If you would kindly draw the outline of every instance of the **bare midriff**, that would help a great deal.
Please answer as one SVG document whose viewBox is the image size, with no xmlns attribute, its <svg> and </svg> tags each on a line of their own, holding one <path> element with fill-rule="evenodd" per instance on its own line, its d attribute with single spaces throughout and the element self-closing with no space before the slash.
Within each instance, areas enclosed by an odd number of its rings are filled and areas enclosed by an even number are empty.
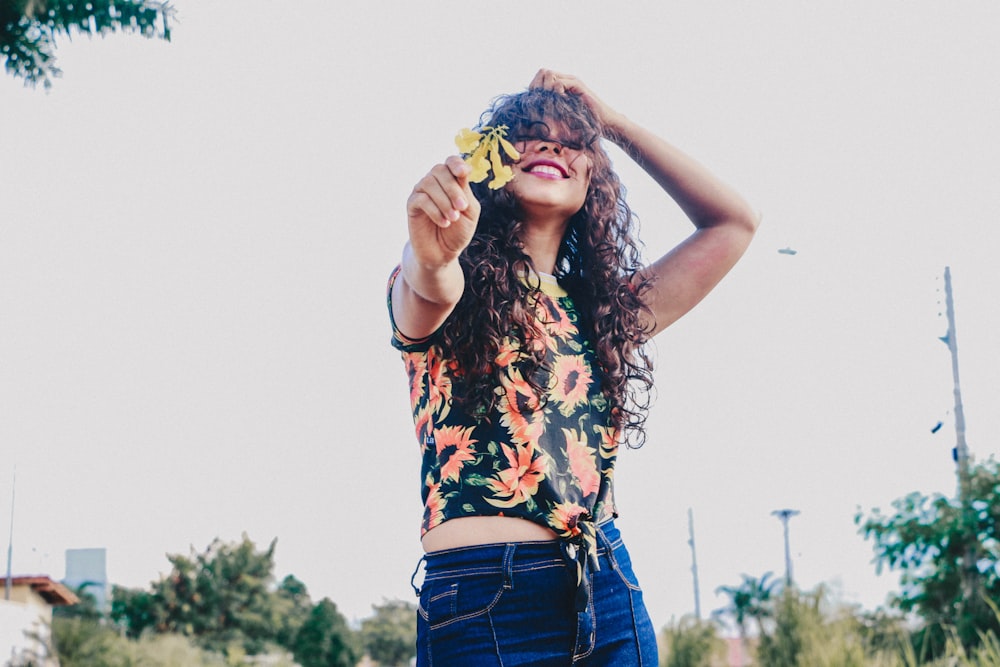
<svg viewBox="0 0 1000 667">
<path fill-rule="evenodd" d="M 421 540 L 425 553 L 463 547 L 497 543 L 557 540 L 558 536 L 551 530 L 541 525 L 527 520 L 514 517 L 488 516 L 456 517 L 440 524 L 426 533 Z"/>
</svg>

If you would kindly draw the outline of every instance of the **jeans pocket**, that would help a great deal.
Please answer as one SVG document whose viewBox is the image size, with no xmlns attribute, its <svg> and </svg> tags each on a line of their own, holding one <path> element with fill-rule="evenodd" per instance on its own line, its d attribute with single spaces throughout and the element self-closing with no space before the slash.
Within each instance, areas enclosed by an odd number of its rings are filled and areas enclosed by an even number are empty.
<svg viewBox="0 0 1000 667">
<path fill-rule="evenodd" d="M 456 622 L 475 618 L 485 614 L 495 606 L 502 596 L 504 589 L 502 576 L 498 573 L 494 575 L 479 575 L 472 577 L 462 577 L 456 580 L 444 580 L 430 584 L 421 596 L 421 614 L 432 630 Z"/>
<path fill-rule="evenodd" d="M 632 568 L 630 557 L 627 550 L 623 544 L 619 544 L 611 553 L 610 558 L 613 568 L 626 586 L 633 591 L 641 591 L 637 578 Z"/>
</svg>

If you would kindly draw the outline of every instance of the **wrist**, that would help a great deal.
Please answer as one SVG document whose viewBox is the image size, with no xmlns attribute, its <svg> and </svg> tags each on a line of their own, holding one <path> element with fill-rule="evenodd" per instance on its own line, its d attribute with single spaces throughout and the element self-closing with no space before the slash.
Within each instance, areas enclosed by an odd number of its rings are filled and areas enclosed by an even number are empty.
<svg viewBox="0 0 1000 667">
<path fill-rule="evenodd" d="M 602 126 L 602 135 L 610 141 L 617 144 L 626 139 L 628 135 L 631 122 L 624 114 L 615 112 L 603 119 Z"/>
</svg>

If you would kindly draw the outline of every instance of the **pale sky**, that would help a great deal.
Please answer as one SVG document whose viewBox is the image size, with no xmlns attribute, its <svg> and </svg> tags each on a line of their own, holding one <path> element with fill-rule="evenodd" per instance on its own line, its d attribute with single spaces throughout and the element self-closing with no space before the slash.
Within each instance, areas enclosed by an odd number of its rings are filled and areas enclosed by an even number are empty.
<svg viewBox="0 0 1000 667">
<path fill-rule="evenodd" d="M 577 74 L 607 102 L 692 154 L 737 188 L 763 215 L 763 226 L 745 258 L 706 302 L 656 339 L 658 395 L 643 450 L 622 452 L 618 474 L 619 519 L 656 627 L 694 610 L 687 514 L 693 508 L 703 614 L 724 604 L 715 588 L 784 569 L 782 531 L 773 509 L 800 509 L 789 525 L 794 573 L 799 586 L 832 585 L 843 599 L 873 609 L 897 583 L 895 575 L 875 576 L 871 547 L 856 531 L 853 515 L 915 491 L 954 493 L 954 389 L 945 334 L 943 271 L 951 266 L 968 443 L 977 458 L 1000 452 L 1000 321 L 995 254 L 1000 246 L 1000 43 L 1000 5 L 993 2 L 597 2 L 292 3 L 179 0 L 172 44 L 126 36 L 61 41 L 56 56 L 65 74 L 48 94 L 0 76 L 0 530 L 7 537 L 15 465 L 13 572 L 62 576 L 67 548 L 106 547 L 111 581 L 142 588 L 169 569 L 165 556 L 248 534 L 261 548 L 277 537 L 276 576 L 293 574 L 356 621 L 384 598 L 414 600 L 408 582 L 419 553 L 419 462 L 401 361 L 390 345 L 383 287 L 405 240 L 404 202 L 415 181 L 454 150 L 454 133 L 473 124 L 494 95 L 523 89 L 540 66 Z M 684 216 L 625 156 L 614 154 L 652 259 L 691 231 Z"/>
</svg>

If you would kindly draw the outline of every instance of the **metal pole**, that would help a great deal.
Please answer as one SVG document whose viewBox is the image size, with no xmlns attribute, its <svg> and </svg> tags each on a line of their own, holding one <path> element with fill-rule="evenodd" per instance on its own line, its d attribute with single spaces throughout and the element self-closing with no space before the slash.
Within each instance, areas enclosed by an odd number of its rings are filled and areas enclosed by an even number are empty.
<svg viewBox="0 0 1000 667">
<path fill-rule="evenodd" d="M 965 435 L 965 419 L 960 387 L 956 331 L 951 283 L 950 268 L 946 267 L 944 273 L 948 330 L 946 335 L 940 339 L 947 344 L 951 355 L 954 386 L 955 410 L 956 446 L 954 456 L 958 481 L 958 489 L 959 499 L 964 502 L 968 492 L 969 471 L 968 467 L 969 453 Z"/>
<path fill-rule="evenodd" d="M 692 564 L 691 568 L 693 579 L 693 590 L 694 594 L 695 616 L 699 621 L 701 617 L 699 584 L 696 553 L 693 518 L 693 511 L 689 507 L 688 512 L 689 536 L 689 544 L 691 549 L 692 559 Z"/>
<path fill-rule="evenodd" d="M 12 477 L 12 495 L 10 519 L 10 524 L 9 541 L 7 555 L 7 561 L 6 576 L 4 590 L 4 599 L 9 601 L 11 596 L 12 576 L 12 545 L 13 533 L 14 511 L 14 506 L 16 487 L 16 465 Z"/>
<path fill-rule="evenodd" d="M 790 552 L 788 523 L 790 518 L 799 514 L 799 510 L 786 509 L 772 511 L 772 515 L 777 516 L 783 525 L 785 558 L 785 566 L 786 574 L 785 578 L 787 586 L 791 586 L 793 581 L 792 572 L 792 562 Z"/>
<path fill-rule="evenodd" d="M 941 340 L 947 344 L 951 355 L 954 387 L 955 409 L 956 446 L 954 451 L 957 479 L 957 496 L 963 519 L 962 523 L 967 535 L 968 542 L 963 565 L 963 584 L 964 590 L 963 605 L 974 604 L 979 586 L 978 555 L 978 545 L 975 513 L 972 509 L 970 463 L 969 451 L 965 436 L 965 420 L 960 385 L 955 320 L 951 281 L 950 268 L 946 266 L 944 274 L 948 331 Z"/>
</svg>

